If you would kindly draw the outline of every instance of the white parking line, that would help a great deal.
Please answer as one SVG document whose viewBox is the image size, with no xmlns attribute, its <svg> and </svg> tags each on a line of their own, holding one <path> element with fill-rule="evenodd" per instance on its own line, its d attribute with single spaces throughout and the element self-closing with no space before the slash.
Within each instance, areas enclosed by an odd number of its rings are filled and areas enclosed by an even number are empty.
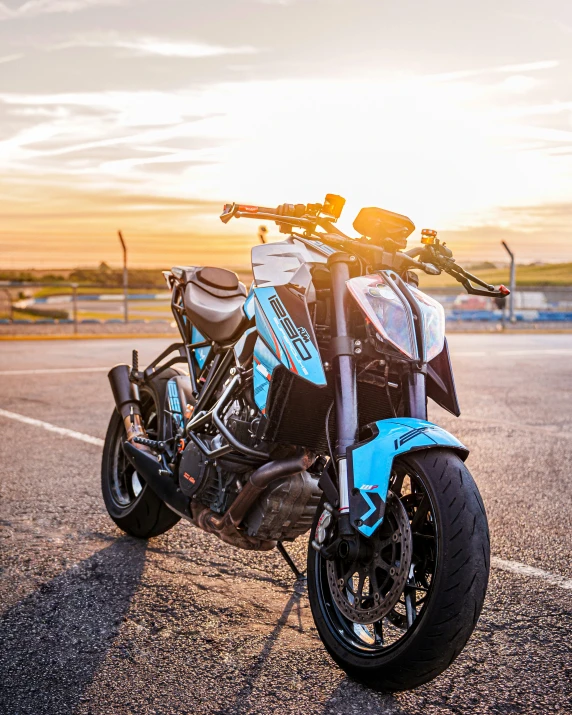
<svg viewBox="0 0 572 715">
<path fill-rule="evenodd" d="M 523 576 L 541 579 L 551 584 L 567 590 L 572 590 L 572 580 L 563 577 L 557 574 L 553 574 L 538 568 L 529 566 L 519 562 L 504 560 L 497 557 L 491 557 L 491 565 L 495 568 L 517 574 Z"/>
<path fill-rule="evenodd" d="M 110 370 L 109 366 L 105 367 L 95 367 L 73 368 L 34 369 L 14 370 L 0 371 L 0 375 L 22 375 L 45 374 L 70 373 L 99 372 L 106 372 Z"/>
<path fill-rule="evenodd" d="M 91 444 L 98 446 L 103 446 L 105 440 L 72 430 L 64 428 L 39 420 L 6 410 L 0 408 L 0 417 L 4 417 L 10 419 L 32 426 L 43 428 L 45 430 L 69 437 Z"/>
</svg>

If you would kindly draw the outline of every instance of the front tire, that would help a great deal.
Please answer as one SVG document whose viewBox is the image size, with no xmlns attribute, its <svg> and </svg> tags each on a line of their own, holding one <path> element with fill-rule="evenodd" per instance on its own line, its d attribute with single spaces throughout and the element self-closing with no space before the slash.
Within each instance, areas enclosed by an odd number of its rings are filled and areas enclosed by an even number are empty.
<svg viewBox="0 0 572 715">
<path fill-rule="evenodd" d="M 352 622 L 348 617 L 351 607 L 344 614 L 336 604 L 327 575 L 329 563 L 310 546 L 308 552 L 308 593 L 313 616 L 320 636 L 327 650 L 339 666 L 355 679 L 377 690 L 396 691 L 414 688 L 435 678 L 449 666 L 465 646 L 476 624 L 484 601 L 489 575 L 489 539 L 487 519 L 480 495 L 472 477 L 460 458 L 449 450 L 437 448 L 405 455 L 395 460 L 390 489 L 407 511 L 412 535 L 411 571 L 400 599 L 390 611 L 376 623 L 367 624 Z M 322 510 L 318 510 L 312 533 L 313 539 Z"/>
<path fill-rule="evenodd" d="M 102 494 L 108 513 L 117 526 L 129 535 L 141 538 L 150 538 L 166 532 L 178 523 L 180 516 L 173 512 L 147 485 L 134 469 L 125 456 L 122 445 L 126 437 L 124 425 L 120 415 L 114 410 L 108 428 L 103 449 L 101 478 Z M 140 389 L 143 422 L 150 437 L 154 439 L 164 439 L 166 426 L 162 423 L 164 412 L 166 385 L 170 376 L 177 374 L 173 371 L 166 371 L 167 375 L 162 375 Z"/>
</svg>

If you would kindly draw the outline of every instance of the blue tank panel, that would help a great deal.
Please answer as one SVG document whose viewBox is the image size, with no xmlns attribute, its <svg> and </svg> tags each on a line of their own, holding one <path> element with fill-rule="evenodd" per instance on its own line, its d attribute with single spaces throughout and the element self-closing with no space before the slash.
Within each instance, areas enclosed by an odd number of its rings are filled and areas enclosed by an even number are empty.
<svg viewBox="0 0 572 715">
<path fill-rule="evenodd" d="M 206 346 L 201 348 L 197 348 L 192 352 L 194 352 L 197 363 L 201 369 L 203 368 L 210 352 L 211 348 L 210 346 Z M 191 339 L 193 343 L 204 342 L 206 339 L 198 330 L 194 325 L 192 328 Z"/>
<path fill-rule="evenodd" d="M 273 371 L 280 363 L 273 353 L 271 352 L 262 339 L 258 338 L 254 348 L 253 365 L 253 375 L 254 397 L 257 406 L 264 415 L 265 413 L 272 376 Z"/>
<path fill-rule="evenodd" d="M 253 289 L 256 297 L 256 324 L 258 332 L 277 358 L 284 366 L 295 374 L 317 385 L 327 385 L 326 379 L 320 355 L 317 347 L 314 342 L 314 337 L 305 302 L 298 299 L 298 306 L 300 310 L 300 317 L 293 316 L 286 308 L 275 287 L 257 287 Z"/>
</svg>

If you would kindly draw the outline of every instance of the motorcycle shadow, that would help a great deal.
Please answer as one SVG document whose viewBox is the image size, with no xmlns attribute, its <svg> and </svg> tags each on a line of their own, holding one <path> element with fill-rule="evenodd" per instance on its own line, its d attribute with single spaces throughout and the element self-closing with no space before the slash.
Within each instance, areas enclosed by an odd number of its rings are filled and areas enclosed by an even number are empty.
<svg viewBox="0 0 572 715">
<path fill-rule="evenodd" d="M 323 715 L 347 715 L 347 713 L 373 713 L 397 715 L 406 715 L 408 710 L 403 710 L 395 697 L 391 695 L 373 691 L 346 676 L 340 683 L 324 704 Z"/>
<path fill-rule="evenodd" d="M 50 581 L 39 586 L 36 591 L 6 611 L 0 621 L 0 669 L 3 683 L 0 689 L 0 711 L 23 714 L 73 713 L 118 633 L 122 621 L 140 581 L 146 559 L 146 545 L 143 541 L 122 537 Z"/>
<path fill-rule="evenodd" d="M 304 622 L 302 611 L 302 601 L 307 598 L 307 581 L 303 578 L 293 580 L 291 593 L 275 626 L 266 638 L 260 651 L 249 669 L 241 674 L 246 684 L 234 695 L 232 701 L 226 704 L 223 709 L 215 711 L 212 715 L 241 715 L 251 712 L 258 712 L 256 701 L 259 680 L 267 668 L 272 669 L 273 652 L 285 628 L 292 628 L 300 633 L 308 633 L 308 624 Z M 391 695 L 372 691 L 349 678 L 344 677 L 323 704 L 323 715 L 346 715 L 352 712 L 390 713 L 394 715 L 406 715 L 406 711 L 401 709 L 397 700 Z M 332 670 L 337 670 L 336 665 L 331 661 Z"/>
</svg>

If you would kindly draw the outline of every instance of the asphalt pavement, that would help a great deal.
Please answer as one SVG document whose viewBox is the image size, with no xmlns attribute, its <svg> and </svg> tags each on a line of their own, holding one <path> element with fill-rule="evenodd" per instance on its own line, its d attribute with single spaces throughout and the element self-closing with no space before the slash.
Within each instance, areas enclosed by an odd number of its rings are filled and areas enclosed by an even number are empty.
<svg viewBox="0 0 572 715">
<path fill-rule="evenodd" d="M 296 582 L 279 554 L 241 552 L 182 522 L 166 534 L 145 543 L 123 535 L 108 518 L 100 495 L 99 476 L 102 440 L 113 406 L 105 369 L 117 362 L 130 361 L 130 348 L 138 346 L 142 365 L 168 344 L 164 339 L 0 342 L 0 713 L 10 715 L 211 713 L 216 715 L 362 713 L 572 713 L 572 335 L 452 335 L 449 340 L 463 415 L 458 420 L 434 407 L 429 417 L 457 435 L 472 450 L 467 464 L 479 485 L 489 516 L 493 561 L 490 585 L 481 619 L 465 650 L 443 676 L 414 691 L 389 696 L 372 692 L 348 679 L 328 657 L 314 629 L 304 586 Z M 301 538 L 290 548 L 298 564 L 304 566 L 306 542 Z M 93 443 L 79 440 L 76 433 L 94 437 Z M 62 429 L 48 432 L 43 423 Z"/>
</svg>

